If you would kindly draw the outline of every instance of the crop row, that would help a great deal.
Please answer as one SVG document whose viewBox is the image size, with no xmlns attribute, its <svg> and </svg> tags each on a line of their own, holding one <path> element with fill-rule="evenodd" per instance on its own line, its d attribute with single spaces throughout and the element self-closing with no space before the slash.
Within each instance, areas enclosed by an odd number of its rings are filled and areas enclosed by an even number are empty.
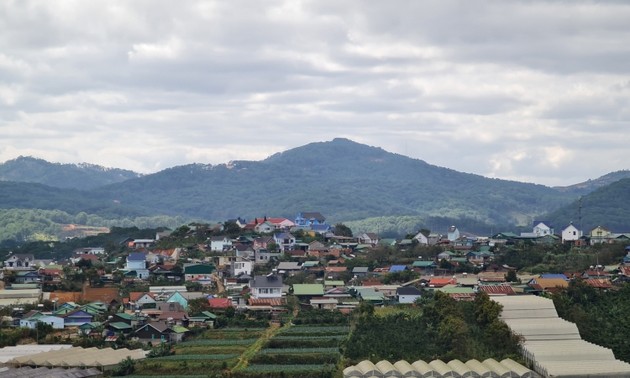
<svg viewBox="0 0 630 378">
<path fill-rule="evenodd" d="M 283 372 L 287 373 L 304 372 L 313 372 L 331 369 L 331 371 L 334 367 L 330 365 L 323 365 L 319 364 L 315 365 L 300 364 L 286 365 L 270 365 L 250 364 L 245 370 L 246 372 L 259 373 L 266 373 Z"/>
<path fill-rule="evenodd" d="M 264 354 L 296 354 L 319 353 L 339 353 L 339 349 L 335 347 L 320 347 L 316 348 L 266 348 L 259 351 L 259 353 Z"/>
<path fill-rule="evenodd" d="M 165 360 L 176 361 L 181 361 L 204 360 L 226 360 L 236 358 L 240 356 L 240 354 L 205 354 L 201 355 L 197 354 L 179 354 L 177 355 L 173 355 L 160 357 L 152 359 L 152 361 L 161 361 Z"/>
<path fill-rule="evenodd" d="M 179 344 L 181 347 L 194 346 L 220 346 L 243 345 L 249 345 L 254 343 L 258 339 L 254 338 L 247 339 L 199 339 L 183 342 Z"/>
</svg>

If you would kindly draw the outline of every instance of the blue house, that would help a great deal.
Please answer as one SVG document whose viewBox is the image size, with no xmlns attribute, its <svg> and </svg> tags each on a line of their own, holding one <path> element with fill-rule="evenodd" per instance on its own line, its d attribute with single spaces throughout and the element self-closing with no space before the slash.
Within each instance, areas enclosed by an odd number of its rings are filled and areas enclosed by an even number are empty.
<svg viewBox="0 0 630 378">
<path fill-rule="evenodd" d="M 301 212 L 296 216 L 295 221 L 296 226 L 302 228 L 306 228 L 310 229 L 314 225 L 324 225 L 326 219 L 321 213 L 317 212 Z"/>
<path fill-rule="evenodd" d="M 64 319 L 64 326 L 67 327 L 76 326 L 80 326 L 86 323 L 90 323 L 93 319 L 93 315 L 83 310 L 77 309 L 66 314 L 62 316 Z"/>
</svg>

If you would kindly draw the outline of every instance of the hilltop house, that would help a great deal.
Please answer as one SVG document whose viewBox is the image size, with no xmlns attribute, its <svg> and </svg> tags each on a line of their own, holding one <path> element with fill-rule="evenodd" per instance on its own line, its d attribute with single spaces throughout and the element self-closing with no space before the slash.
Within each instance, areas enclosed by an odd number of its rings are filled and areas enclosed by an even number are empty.
<svg viewBox="0 0 630 378">
<path fill-rule="evenodd" d="M 568 226 L 563 229 L 561 234 L 562 240 L 563 243 L 568 241 L 570 242 L 574 242 L 580 239 L 583 235 L 582 231 L 577 229 L 573 224 L 574 223 L 570 223 Z"/>
<path fill-rule="evenodd" d="M 297 227 L 302 228 L 310 229 L 315 225 L 322 225 L 326 224 L 325 221 L 325 217 L 321 213 L 317 212 L 300 212 L 296 217 L 294 222 Z"/>
<path fill-rule="evenodd" d="M 531 233 L 521 233 L 521 237 L 534 237 L 534 238 L 547 236 L 548 235 L 553 235 L 555 232 L 553 228 L 548 221 L 535 220 L 533 223 L 533 228 Z"/>
<path fill-rule="evenodd" d="M 361 244 L 366 244 L 370 245 L 375 246 L 378 244 L 379 240 L 378 234 L 369 232 L 370 233 L 364 233 L 358 236 L 358 243 Z"/>
</svg>

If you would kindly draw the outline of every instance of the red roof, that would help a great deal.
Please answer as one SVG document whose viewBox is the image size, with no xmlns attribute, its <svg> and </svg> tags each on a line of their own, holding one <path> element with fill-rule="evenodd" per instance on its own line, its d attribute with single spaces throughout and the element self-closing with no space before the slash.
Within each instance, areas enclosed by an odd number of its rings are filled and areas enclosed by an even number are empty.
<svg viewBox="0 0 630 378">
<path fill-rule="evenodd" d="M 610 280 L 609 279 L 601 278 L 594 278 L 590 279 L 586 279 L 584 280 L 586 284 L 595 288 L 603 289 L 607 289 L 612 288 L 612 284 Z"/>
<path fill-rule="evenodd" d="M 326 273 L 327 272 L 343 272 L 347 271 L 347 267 L 343 266 L 329 266 L 325 268 Z"/>
<path fill-rule="evenodd" d="M 251 306 L 272 306 L 276 307 L 284 305 L 283 300 L 282 298 L 249 298 L 248 303 Z"/>
<path fill-rule="evenodd" d="M 450 284 L 454 284 L 458 283 L 456 278 L 446 277 L 432 277 L 429 282 L 429 286 L 432 287 L 439 288 Z"/>
<path fill-rule="evenodd" d="M 208 303 L 211 308 L 220 309 L 227 309 L 225 308 L 233 307 L 232 301 L 230 299 L 226 298 L 210 298 L 209 300 L 208 298 Z"/>
<path fill-rule="evenodd" d="M 478 287 L 479 291 L 484 292 L 491 296 L 496 295 L 514 295 L 516 294 L 511 285 L 479 285 Z"/>
<path fill-rule="evenodd" d="M 630 266 L 621 266 L 619 269 L 621 274 L 625 276 L 630 276 Z"/>
</svg>

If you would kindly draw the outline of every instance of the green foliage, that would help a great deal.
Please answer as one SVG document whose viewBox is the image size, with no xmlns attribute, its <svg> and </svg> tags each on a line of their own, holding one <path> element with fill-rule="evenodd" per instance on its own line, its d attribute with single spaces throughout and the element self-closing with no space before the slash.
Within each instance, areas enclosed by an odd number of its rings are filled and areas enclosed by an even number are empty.
<svg viewBox="0 0 630 378">
<path fill-rule="evenodd" d="M 620 290 L 600 291 L 579 280 L 573 280 L 566 291 L 554 294 L 553 300 L 559 316 L 566 320 L 576 323 L 582 338 L 586 341 L 612 349 L 616 358 L 630 363 L 630 345 L 627 338 L 630 333 L 630 323 L 627 318 L 630 310 L 630 285 L 624 284 Z"/>
<path fill-rule="evenodd" d="M 545 218 L 557 225 L 566 225 L 572 221 L 576 221 L 581 217 L 582 228 L 587 232 L 595 227 L 599 225 L 618 232 L 627 230 L 630 225 L 628 219 L 628 215 L 630 212 L 630 178 L 625 178 L 602 187 L 589 194 L 582 196 L 581 200 L 577 200 L 548 214 Z M 627 176 L 628 171 L 624 172 Z"/>
<path fill-rule="evenodd" d="M 491 357 L 501 359 L 506 357 L 517 358 L 519 338 L 513 335 L 505 325 L 498 318 L 500 308 L 485 295 L 481 295 L 473 302 L 459 302 L 438 291 L 434 297 L 427 297 L 420 303 L 421 307 L 409 307 L 404 310 L 387 312 L 377 315 L 357 314 L 356 325 L 344 348 L 344 356 L 355 362 L 368 358 L 374 362 L 384 359 L 391 361 L 402 359 L 413 361 L 420 359 L 429 361 L 437 358 L 445 360 L 455 359 L 466 360 L 474 358 L 481 360 Z"/>
<path fill-rule="evenodd" d="M 351 229 L 347 226 L 342 223 L 336 223 L 334 227 L 334 234 L 338 236 L 351 237 L 353 236 L 353 233 Z"/>
</svg>

